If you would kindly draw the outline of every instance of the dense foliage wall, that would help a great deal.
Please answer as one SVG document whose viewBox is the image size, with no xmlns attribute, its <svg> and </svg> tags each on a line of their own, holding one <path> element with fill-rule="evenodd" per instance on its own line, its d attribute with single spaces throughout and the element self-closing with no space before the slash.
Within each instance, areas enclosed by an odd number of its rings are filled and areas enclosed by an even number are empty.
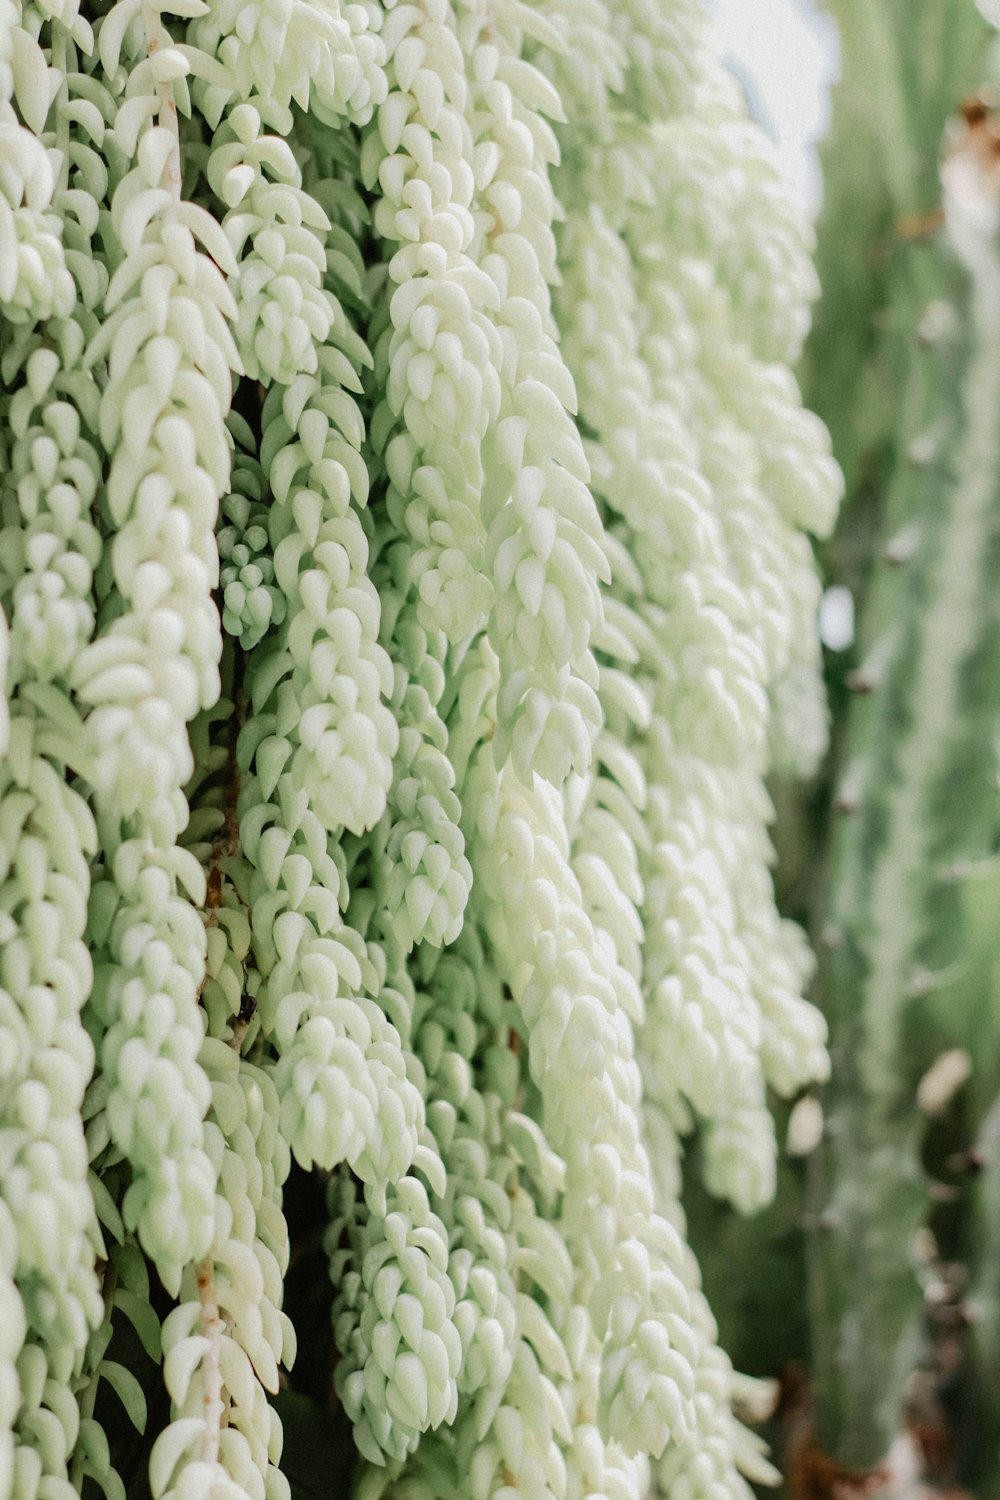
<svg viewBox="0 0 1000 1500">
<path fill-rule="evenodd" d="M 358 1495 L 449 1497 L 740 1496 L 770 1468 L 732 1406 L 747 1390 L 718 1346 L 679 1208 L 682 1139 L 697 1127 L 708 1186 L 746 1211 L 773 1192 L 776 1148 L 766 1090 L 788 1095 L 827 1071 L 823 1020 L 801 997 L 811 963 L 802 933 L 777 915 L 769 873 L 767 766 L 809 766 L 825 739 L 814 624 L 818 585 L 807 534 L 830 528 L 840 489 L 823 427 L 803 410 L 792 374 L 815 287 L 805 235 L 706 40 L 694 0 L 168 1 L 0 0 L 0 573 L 6 689 L 0 781 L 0 1498 L 59 1500 L 90 1489 L 184 1500 L 287 1496 L 324 1423 L 281 1425 L 296 1396 L 353 1427 Z M 118 1403 L 148 1440 L 129 1445 Z"/>
</svg>

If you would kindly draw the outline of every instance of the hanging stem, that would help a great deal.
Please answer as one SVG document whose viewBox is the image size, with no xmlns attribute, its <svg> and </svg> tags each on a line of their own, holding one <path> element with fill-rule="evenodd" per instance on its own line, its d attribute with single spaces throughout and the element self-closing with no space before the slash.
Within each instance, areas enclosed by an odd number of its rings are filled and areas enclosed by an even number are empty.
<svg viewBox="0 0 1000 1500">
<path fill-rule="evenodd" d="M 222 1398 L 221 1347 L 223 1324 L 217 1304 L 213 1261 L 210 1256 L 200 1262 L 197 1269 L 197 1280 L 203 1327 L 208 1344 L 202 1367 L 204 1390 L 203 1398 L 204 1428 L 201 1459 L 205 1463 L 213 1465 L 219 1461 L 220 1439 L 224 1403 Z"/>
<path fill-rule="evenodd" d="M 110 1260 L 105 1263 L 102 1289 L 105 1309 L 104 1327 L 107 1331 L 97 1362 L 99 1366 L 111 1337 L 110 1329 L 115 1291 L 117 1287 L 118 1275 L 115 1265 Z M 93 1418 L 101 1376 L 98 1368 L 94 1368 L 91 1373 L 78 1403 L 81 1423 Z M 74 1453 L 70 1470 L 70 1482 L 74 1490 L 80 1493 L 84 1475 L 85 1451 L 82 1443 L 78 1441 Z"/>
<path fill-rule="evenodd" d="M 172 138 L 173 145 L 165 166 L 164 183 L 171 195 L 174 209 L 180 204 L 182 180 L 178 118 L 172 83 L 168 82 L 157 82 L 156 93 L 159 102 L 158 121 L 160 127 L 166 129 Z M 165 40 L 169 43 L 170 39 L 161 22 L 159 12 L 149 0 L 144 0 L 143 17 L 146 30 L 148 56 L 152 59 Z"/>
<path fill-rule="evenodd" d="M 70 165 L 70 123 L 60 107 L 69 100 L 69 90 L 67 78 L 69 67 L 66 32 L 60 24 L 54 24 L 52 28 L 51 50 L 53 67 L 59 72 L 63 79 L 56 101 L 56 142 L 60 157 L 56 191 L 57 197 L 68 188 Z"/>
</svg>

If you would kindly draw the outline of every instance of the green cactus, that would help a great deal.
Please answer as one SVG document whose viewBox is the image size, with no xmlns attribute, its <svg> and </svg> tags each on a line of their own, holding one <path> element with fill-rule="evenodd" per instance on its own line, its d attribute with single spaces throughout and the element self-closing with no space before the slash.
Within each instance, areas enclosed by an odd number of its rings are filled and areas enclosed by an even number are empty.
<svg viewBox="0 0 1000 1500">
<path fill-rule="evenodd" d="M 968 1476 L 981 1500 L 996 1500 L 1000 1493 L 1000 1398 L 997 1391 L 996 1371 L 1000 1368 L 1000 1098 L 986 1115 L 977 1134 L 976 1151 L 981 1173 L 974 1192 L 968 1239 L 975 1258 L 967 1296 L 969 1327 L 969 1373 L 966 1398 L 970 1428 L 974 1436 L 966 1462 Z"/>
<path fill-rule="evenodd" d="M 810 1292 L 814 1377 L 821 1442 L 839 1461 L 859 1469 L 879 1462 L 900 1426 L 907 1385 L 925 1342 L 917 1228 L 928 1216 L 928 1183 L 921 1157 L 924 1118 L 914 1105 L 919 1080 L 943 1050 L 968 1045 L 974 1006 L 947 1003 L 970 955 L 967 883 L 997 845 L 997 730 L 1000 725 L 1000 603 L 995 586 L 1000 536 L 1000 245 L 955 203 L 938 233 L 931 184 L 942 126 L 983 73 L 986 30 L 974 7 L 858 3 L 843 3 L 844 74 L 827 161 L 828 200 L 820 231 L 820 266 L 830 308 L 843 307 L 853 277 L 855 305 L 866 309 L 865 324 L 824 364 L 834 331 L 821 317 L 811 352 L 811 398 L 836 430 L 854 433 L 841 447 L 851 483 L 851 504 L 831 561 L 834 576 L 851 584 L 863 608 L 854 670 L 834 678 L 834 703 L 843 687 L 855 690 L 839 742 L 825 893 L 819 903 L 820 991 L 830 1025 L 833 1074 L 827 1096 L 827 1139 L 811 1163 Z M 863 163 L 850 266 L 842 265 L 849 164 Z M 859 101 L 877 149 L 859 150 Z M 838 383 L 846 365 L 862 371 L 849 397 Z M 997 1086 L 991 1056 L 981 1087 Z"/>
<path fill-rule="evenodd" d="M 906 349 L 885 332 L 897 320 L 892 310 L 905 303 L 898 226 L 910 235 L 934 214 L 940 202 L 937 160 L 943 126 L 959 101 L 981 82 L 990 30 L 971 0 L 825 0 L 841 34 L 842 76 L 834 92 L 833 126 L 823 156 L 823 206 L 818 225 L 817 267 L 822 289 L 802 366 L 804 389 L 830 429 L 835 453 L 847 480 L 847 500 L 837 532 L 838 543 L 863 544 L 868 527 L 859 523 L 858 506 L 876 488 L 892 453 Z"/>
<path fill-rule="evenodd" d="M 1000 1030 L 996 1021 L 1000 960 L 996 915 L 1000 902 L 1000 859 L 995 855 L 965 869 L 957 890 L 961 961 L 953 966 L 953 980 L 939 989 L 934 1000 L 936 1014 L 947 1017 L 954 1036 L 961 1040 L 973 1060 L 969 1078 L 943 1125 L 935 1129 L 947 1144 L 937 1140 L 934 1164 L 948 1180 L 946 1191 L 955 1200 L 933 1219 L 938 1258 L 952 1284 L 954 1305 L 944 1308 L 943 1339 L 963 1352 L 948 1395 L 961 1478 L 978 1500 L 997 1500 L 1000 1495 L 1000 1395 L 995 1374 L 1000 1367 Z"/>
</svg>

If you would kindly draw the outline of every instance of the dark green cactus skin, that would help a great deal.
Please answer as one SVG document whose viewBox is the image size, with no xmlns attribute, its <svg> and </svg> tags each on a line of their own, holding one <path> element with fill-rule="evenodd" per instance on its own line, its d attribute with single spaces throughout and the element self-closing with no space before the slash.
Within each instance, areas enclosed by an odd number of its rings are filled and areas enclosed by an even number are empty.
<svg viewBox="0 0 1000 1500">
<path fill-rule="evenodd" d="M 830 890 L 821 942 L 820 991 L 830 1023 L 834 1072 L 827 1098 L 828 1140 L 815 1165 L 812 1309 L 817 1392 L 825 1435 L 844 1462 L 863 1467 L 881 1459 L 899 1423 L 905 1381 L 920 1351 L 922 1299 L 914 1262 L 914 1231 L 926 1214 L 926 1194 L 919 1159 L 921 1122 L 915 1106 L 916 1084 L 937 1053 L 954 1042 L 924 991 L 927 975 L 946 973 L 959 956 L 954 866 L 987 854 L 997 796 L 987 763 L 1000 710 L 1000 652 L 990 692 L 978 692 L 976 663 L 985 635 L 996 634 L 996 608 L 990 597 L 1000 561 L 1000 446 L 988 472 L 968 455 L 974 438 L 970 386 L 977 376 L 983 350 L 970 337 L 971 313 L 961 271 L 938 246 L 923 247 L 914 265 L 913 306 L 945 296 L 956 317 L 934 346 L 916 348 L 900 413 L 900 462 L 889 489 L 886 517 L 887 554 L 877 563 L 869 589 L 839 792 L 839 824 L 832 841 Z M 1000 402 L 1000 341 L 995 352 Z"/>
<path fill-rule="evenodd" d="M 975 1063 L 968 1085 L 962 1092 L 958 1123 L 963 1147 L 949 1162 L 964 1185 L 953 1242 L 946 1247 L 967 1270 L 962 1306 L 964 1358 L 951 1400 L 956 1416 L 958 1459 L 962 1480 L 976 1500 L 1000 1500 L 1000 1004 L 1000 937 L 997 918 L 1000 911 L 1000 858 L 995 855 L 969 869 L 959 888 L 963 953 L 953 983 L 939 991 L 938 1010 L 947 1009 L 951 1023 L 962 1035 Z"/>
<path fill-rule="evenodd" d="M 907 1380 L 922 1354 L 925 1337 L 916 1230 L 929 1214 L 916 1084 L 940 1051 L 972 1042 L 968 1025 L 977 1006 L 945 1004 L 968 958 L 963 871 L 995 852 L 997 737 L 1000 715 L 1000 316 L 927 216 L 941 198 L 936 181 L 941 127 L 986 69 L 986 30 L 972 4 L 907 4 L 848 0 L 837 8 L 844 34 L 844 74 L 826 161 L 829 197 L 820 229 L 820 270 L 831 315 L 820 319 L 810 355 L 809 398 L 833 426 L 851 489 L 845 520 L 832 554 L 834 576 L 853 585 L 862 609 L 854 672 L 833 681 L 834 704 L 843 686 L 855 690 L 837 745 L 836 795 L 826 880 L 815 930 L 820 950 L 819 996 L 830 1022 L 833 1074 L 826 1098 L 827 1134 L 810 1172 L 810 1312 L 819 1441 L 838 1460 L 860 1470 L 881 1461 L 901 1425 Z M 850 223 L 851 165 L 860 163 L 860 208 L 845 249 L 844 224 Z M 838 302 L 845 323 L 857 309 L 864 321 L 837 347 L 833 322 Z M 867 160 L 858 121 L 873 145 Z"/>
<path fill-rule="evenodd" d="M 1000 1099 L 985 1116 L 977 1136 L 976 1151 L 981 1164 L 981 1174 L 973 1194 L 973 1209 L 969 1229 L 970 1250 L 975 1257 L 967 1304 L 970 1321 L 968 1341 L 970 1370 L 966 1384 L 969 1439 L 965 1470 L 974 1494 L 982 1500 L 997 1500 L 1000 1495 L 1000 1365 Z"/>
</svg>

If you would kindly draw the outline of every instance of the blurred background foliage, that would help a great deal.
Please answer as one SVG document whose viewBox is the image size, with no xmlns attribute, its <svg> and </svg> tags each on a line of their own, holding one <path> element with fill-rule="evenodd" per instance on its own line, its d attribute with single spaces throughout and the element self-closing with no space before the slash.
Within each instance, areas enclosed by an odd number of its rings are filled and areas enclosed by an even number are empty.
<svg viewBox="0 0 1000 1500">
<path fill-rule="evenodd" d="M 820 296 L 800 375 L 807 402 L 828 424 L 847 485 L 840 525 L 820 557 L 837 620 L 826 656 L 832 747 L 822 776 L 808 789 L 775 784 L 777 873 L 785 911 L 808 926 L 820 960 L 814 992 L 830 1023 L 832 1077 L 826 1088 L 791 1111 L 790 1144 L 806 1153 L 785 1165 L 774 1206 L 749 1224 L 736 1221 L 687 1180 L 691 1234 L 723 1340 L 741 1370 L 780 1378 L 782 1406 L 773 1426 L 794 1500 L 867 1492 L 896 1496 L 1000 1496 L 1000 585 L 1000 134 L 993 122 L 996 33 L 972 0 L 832 0 L 842 53 L 829 134 L 822 149 L 823 203 L 817 226 Z M 977 214 L 974 255 L 959 253 L 941 182 L 957 164 L 972 171 Z"/>
</svg>

